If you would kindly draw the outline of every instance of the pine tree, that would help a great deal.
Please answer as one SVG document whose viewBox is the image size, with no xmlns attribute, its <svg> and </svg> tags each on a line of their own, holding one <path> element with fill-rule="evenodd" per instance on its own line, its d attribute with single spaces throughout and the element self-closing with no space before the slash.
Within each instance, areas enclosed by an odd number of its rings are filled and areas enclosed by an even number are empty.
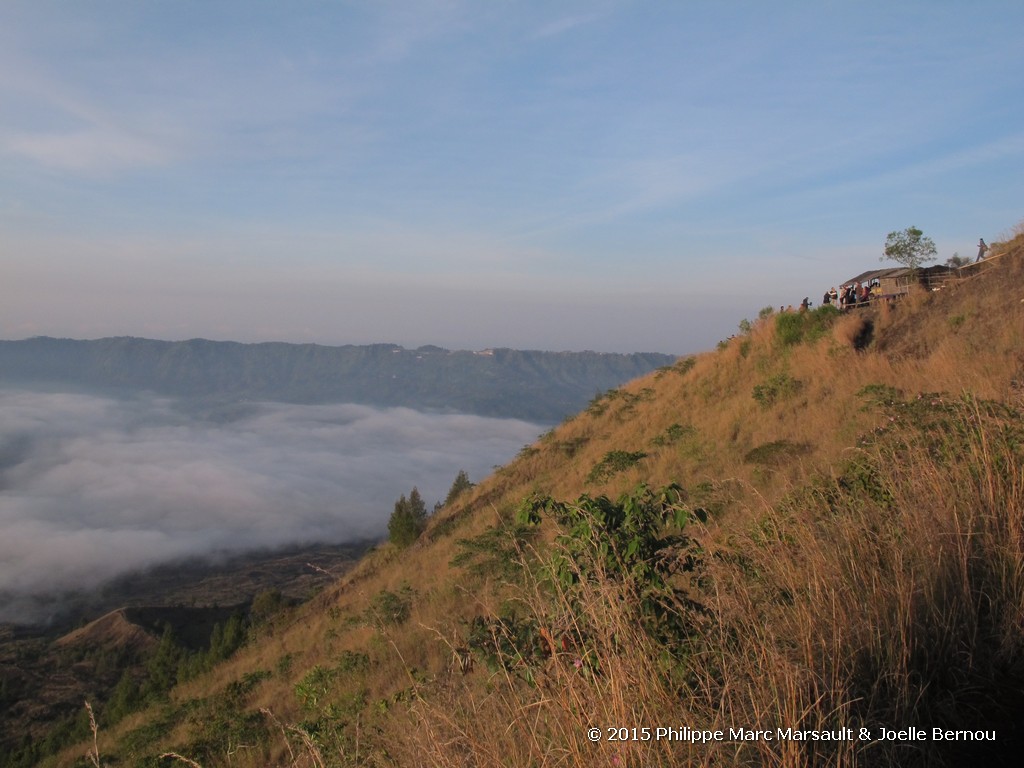
<svg viewBox="0 0 1024 768">
<path fill-rule="evenodd" d="M 164 696 L 177 681 L 177 675 L 179 664 L 184 656 L 182 650 L 177 644 L 170 624 L 166 625 L 159 645 L 146 667 L 147 678 L 143 687 L 144 696 L 158 698 Z"/>
<path fill-rule="evenodd" d="M 427 519 L 427 515 L 426 506 L 419 492 L 417 487 L 414 486 L 409 497 L 409 506 L 414 519 L 420 527 L 420 531 L 424 527 Z"/>
<path fill-rule="evenodd" d="M 140 692 L 139 685 L 131 671 L 126 669 L 122 674 L 105 708 L 104 719 L 107 724 L 113 724 L 140 707 L 142 703 L 142 697 Z"/>
<path fill-rule="evenodd" d="M 468 475 L 464 470 L 460 470 L 455 479 L 444 501 L 446 507 L 460 495 L 473 487 L 473 483 L 469 479 Z"/>
<path fill-rule="evenodd" d="M 426 526 L 427 514 L 426 507 L 417 488 L 414 486 L 408 498 L 403 494 L 395 504 L 394 510 L 388 524 L 389 538 L 392 543 L 401 548 L 405 548 L 414 543 Z"/>
</svg>

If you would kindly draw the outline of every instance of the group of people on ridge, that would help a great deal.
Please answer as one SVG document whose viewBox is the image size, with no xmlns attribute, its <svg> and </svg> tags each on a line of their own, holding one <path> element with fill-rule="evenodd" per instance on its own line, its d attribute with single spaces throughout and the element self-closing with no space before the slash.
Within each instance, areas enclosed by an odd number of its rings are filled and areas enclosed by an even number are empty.
<svg viewBox="0 0 1024 768">
<path fill-rule="evenodd" d="M 856 282 L 841 287 L 839 291 L 834 287 L 825 293 L 822 300 L 822 305 L 834 305 L 843 310 L 862 304 L 868 303 L 872 297 L 878 295 L 880 288 L 879 280 L 874 280 L 869 283 Z"/>
<path fill-rule="evenodd" d="M 863 284 L 859 281 L 841 286 L 839 290 L 834 287 L 824 293 L 821 304 L 823 306 L 832 305 L 842 310 L 865 305 L 874 298 L 882 296 L 879 279 L 875 279 Z M 979 239 L 977 261 L 985 260 L 987 252 L 992 249 L 983 239 Z M 809 299 L 805 297 L 800 305 L 800 311 L 807 311 L 811 305 Z M 780 312 L 791 312 L 795 310 L 791 305 L 787 307 L 780 307 Z"/>
</svg>

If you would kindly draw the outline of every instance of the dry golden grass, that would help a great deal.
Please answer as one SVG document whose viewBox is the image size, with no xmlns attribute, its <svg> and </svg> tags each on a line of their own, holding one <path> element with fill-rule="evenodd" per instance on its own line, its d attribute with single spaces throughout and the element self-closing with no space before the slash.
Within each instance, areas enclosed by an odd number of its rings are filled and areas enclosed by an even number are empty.
<svg viewBox="0 0 1024 768">
<path fill-rule="evenodd" d="M 898 726 L 923 713 L 942 720 L 956 688 L 938 672 L 967 659 L 964 686 L 980 685 L 1017 647 L 1024 612 L 1021 557 L 1022 489 L 1004 470 L 1021 466 L 999 439 L 999 418 L 970 433 L 957 463 L 932 463 L 897 440 L 867 457 L 886 470 L 878 481 L 894 501 L 889 507 L 833 498 L 847 461 L 865 451 L 857 438 L 887 422 L 887 414 L 858 395 L 867 385 L 886 385 L 907 394 L 942 391 L 1016 403 L 1024 389 L 1024 259 L 1004 257 L 964 283 L 873 313 L 874 342 L 861 352 L 851 348 L 865 318 L 843 319 L 819 341 L 784 347 L 776 337 L 773 317 L 756 323 L 750 334 L 684 365 L 633 382 L 566 422 L 439 515 L 420 542 L 400 553 L 386 544 L 284 624 L 209 674 L 175 690 L 173 704 L 208 696 L 256 669 L 274 672 L 254 690 L 248 706 L 273 712 L 280 723 L 297 724 L 320 716 L 302 708 L 294 688 L 316 665 L 332 667 L 346 650 L 368 654 L 369 667 L 357 676 L 367 704 L 358 716 L 338 720 L 346 746 L 313 755 L 298 732 L 270 725 L 271 743 L 260 756 L 222 755 L 203 765 L 355 765 L 353 747 L 358 744 L 359 764 L 471 766 L 554 765 L 880 765 L 902 756 L 848 744 L 811 753 L 794 743 L 719 744 L 709 748 L 627 741 L 614 749 L 586 740 L 586 728 L 596 726 L 787 727 L 823 728 L 853 724 L 866 708 L 891 719 L 873 725 Z M 534 582 L 471 575 L 449 565 L 466 540 L 508 521 L 521 500 L 535 492 L 567 500 L 583 493 L 618 495 L 643 481 L 652 486 L 678 481 L 714 513 L 702 538 L 713 558 L 702 598 L 711 612 L 692 639 L 690 695 L 684 699 L 666 683 L 620 584 L 594 584 L 583 616 L 571 616 L 564 595 L 546 593 Z M 545 624 L 580 622 L 605 629 L 595 640 L 603 675 L 581 673 L 571 652 L 557 654 L 527 683 L 518 674 L 452 673 L 452 662 L 474 615 L 494 615 L 510 602 Z M 411 617 L 398 627 L 376 628 L 365 618 L 377 595 L 412 587 Z M 611 450 L 646 453 L 633 467 L 593 481 L 590 472 Z M 778 466 L 752 462 L 751 451 L 781 441 L 809 448 Z M 755 399 L 754 388 L 775 381 L 795 382 L 767 406 Z M 999 625 L 979 635 L 979 616 L 998 603 Z M 174 750 L 187 739 L 184 726 L 159 744 L 164 751 Z M 327 703 L 342 702 L 348 689 L 340 679 Z M 127 724 L 109 734 L 115 743 Z M 550 530 L 535 545 L 550 543 Z"/>
<path fill-rule="evenodd" d="M 857 345 L 873 322 L 873 318 L 869 318 L 866 312 L 850 312 L 837 321 L 833 327 L 833 334 L 835 341 L 844 347 L 854 349 Z M 890 311 L 887 304 L 885 312 Z"/>
<path fill-rule="evenodd" d="M 1024 645 L 1024 459 L 1019 444 L 1024 428 L 1019 415 L 967 401 L 933 424 L 958 432 L 955 438 L 939 435 L 925 452 L 914 424 L 861 453 L 862 477 L 849 468 L 843 480 L 823 480 L 795 491 L 786 500 L 737 511 L 728 525 L 705 534 L 708 570 L 695 596 L 707 610 L 694 614 L 687 696 L 672 692 L 657 662 L 659 649 L 639 629 L 635 598 L 617 582 L 605 579 L 583 586 L 582 600 L 529 582 L 516 599 L 525 614 L 548 626 L 585 626 L 601 674 L 589 674 L 572 651 L 554 653 L 527 684 L 521 674 L 498 670 L 485 680 L 458 678 L 428 690 L 411 708 L 409 726 L 396 729 L 399 763 L 450 766 L 715 765 L 809 766 L 890 765 L 916 759 L 932 765 L 955 765 L 964 754 L 933 744 L 913 747 L 849 740 L 817 743 L 771 740 L 700 745 L 645 741 L 591 743 L 585 736 L 589 727 L 671 727 L 828 730 L 892 727 L 914 724 L 983 729 L 1008 728 L 1016 701 L 999 689 L 1002 683 L 1023 679 L 1017 663 Z"/>
<path fill-rule="evenodd" d="M 1024 510 L 1024 473 L 1019 448 L 998 438 L 1004 428 L 1020 430 L 1020 422 L 1002 423 L 998 416 L 983 420 L 979 409 L 964 405 L 949 425 L 971 429 L 964 440 L 948 440 L 951 455 L 939 462 L 920 451 L 920 442 L 909 436 L 871 457 L 878 472 L 877 488 L 889 496 L 884 503 L 869 497 L 872 489 L 850 496 L 827 486 L 804 498 L 766 510 L 757 522 L 765 537 L 748 537 L 744 553 L 759 576 L 756 582 L 728 568 L 719 575 L 730 625 L 741 646 L 758 647 L 757 675 L 740 665 L 739 675 L 755 689 L 729 716 L 767 722 L 797 722 L 802 712 L 837 723 L 853 724 L 851 707 L 876 714 L 876 724 L 937 721 L 979 727 L 998 718 L 992 711 L 972 722 L 964 695 L 998 689 L 998 674 L 1007 674 L 1020 651 L 1024 560 L 1020 542 Z M 972 703 L 979 711 L 994 701 Z"/>
<path fill-rule="evenodd" d="M 591 765 L 630 765 L 654 758 L 659 765 L 670 753 L 666 743 L 625 742 L 612 748 L 587 739 L 588 727 L 657 722 L 665 708 L 678 704 L 662 683 L 656 663 L 657 649 L 638 627 L 632 607 L 634 596 L 605 580 L 592 585 L 584 596 L 585 612 L 578 611 L 564 592 L 549 593 L 532 577 L 510 597 L 524 615 L 536 617 L 555 639 L 555 646 L 543 666 L 530 670 L 529 677 L 524 676 L 525 668 L 475 672 L 472 676 L 454 676 L 415 702 L 409 713 L 412 729 L 398 729 L 395 734 L 397 763 L 448 766 L 532 765 L 539 766 Z M 581 636 L 583 622 L 590 630 L 586 652 L 578 648 L 564 649 L 557 642 L 562 627 L 566 635 Z"/>
</svg>

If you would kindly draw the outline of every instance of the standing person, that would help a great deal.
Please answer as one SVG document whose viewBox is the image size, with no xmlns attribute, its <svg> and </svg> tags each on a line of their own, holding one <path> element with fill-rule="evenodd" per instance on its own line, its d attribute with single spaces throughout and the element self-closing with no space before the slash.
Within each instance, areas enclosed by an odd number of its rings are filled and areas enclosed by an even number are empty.
<svg viewBox="0 0 1024 768">
<path fill-rule="evenodd" d="M 981 237 L 978 245 L 978 254 L 976 259 L 976 263 L 980 261 L 985 257 L 985 253 L 989 250 L 989 247 Z"/>
</svg>

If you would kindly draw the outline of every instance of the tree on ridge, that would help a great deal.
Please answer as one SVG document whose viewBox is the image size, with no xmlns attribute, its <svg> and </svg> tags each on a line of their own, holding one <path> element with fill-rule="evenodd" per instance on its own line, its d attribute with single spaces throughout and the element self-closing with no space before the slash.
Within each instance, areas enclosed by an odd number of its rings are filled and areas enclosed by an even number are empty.
<svg viewBox="0 0 1024 768">
<path fill-rule="evenodd" d="M 924 235 L 922 230 L 912 226 L 902 231 L 890 232 L 887 237 L 884 250 L 884 256 L 880 260 L 887 258 L 897 262 L 916 272 L 922 264 L 934 260 L 937 250 L 933 241 Z"/>
</svg>

